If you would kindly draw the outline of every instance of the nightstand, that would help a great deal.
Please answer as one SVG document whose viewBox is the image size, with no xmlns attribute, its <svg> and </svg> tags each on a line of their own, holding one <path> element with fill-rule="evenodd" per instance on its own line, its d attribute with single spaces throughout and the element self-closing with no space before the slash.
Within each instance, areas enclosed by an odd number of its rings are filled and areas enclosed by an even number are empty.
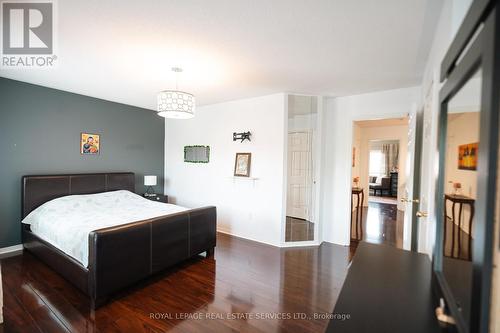
<svg viewBox="0 0 500 333">
<path fill-rule="evenodd" d="M 166 195 L 157 194 L 156 196 L 144 196 L 144 198 L 148 199 L 148 200 L 160 202 L 164 203 L 168 203 L 168 196 Z"/>
</svg>

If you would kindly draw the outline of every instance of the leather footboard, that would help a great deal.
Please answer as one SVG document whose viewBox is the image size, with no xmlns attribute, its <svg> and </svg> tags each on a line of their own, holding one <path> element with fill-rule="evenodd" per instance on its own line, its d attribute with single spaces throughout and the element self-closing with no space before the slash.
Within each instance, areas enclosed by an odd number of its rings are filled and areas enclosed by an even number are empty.
<svg viewBox="0 0 500 333">
<path fill-rule="evenodd" d="M 111 294 L 125 287 L 133 284 L 155 273 L 205 251 L 211 251 L 216 245 L 216 207 L 205 207 L 134 223 L 93 231 L 89 236 L 89 289 L 91 298 L 95 301 L 106 298 Z"/>
<path fill-rule="evenodd" d="M 66 254 L 49 243 L 43 240 L 34 234 L 29 230 L 29 226 L 23 224 L 22 234 L 24 250 L 25 249 L 29 251 L 79 289 L 86 294 L 89 294 L 88 277 L 89 273 L 87 269 L 78 262 Z"/>
</svg>

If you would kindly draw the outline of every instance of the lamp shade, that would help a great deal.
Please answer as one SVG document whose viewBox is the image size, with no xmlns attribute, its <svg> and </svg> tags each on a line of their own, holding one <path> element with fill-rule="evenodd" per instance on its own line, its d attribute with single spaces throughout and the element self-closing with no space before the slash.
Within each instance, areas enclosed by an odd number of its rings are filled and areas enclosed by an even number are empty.
<svg viewBox="0 0 500 333">
<path fill-rule="evenodd" d="M 144 185 L 147 186 L 156 186 L 157 184 L 157 176 L 151 175 L 148 175 L 144 176 Z"/>
<path fill-rule="evenodd" d="M 180 91 L 163 91 L 158 93 L 157 100 L 157 111 L 158 115 L 167 118 L 182 119 L 186 119 L 194 117 L 195 103 L 195 98 L 192 94 Z"/>
</svg>

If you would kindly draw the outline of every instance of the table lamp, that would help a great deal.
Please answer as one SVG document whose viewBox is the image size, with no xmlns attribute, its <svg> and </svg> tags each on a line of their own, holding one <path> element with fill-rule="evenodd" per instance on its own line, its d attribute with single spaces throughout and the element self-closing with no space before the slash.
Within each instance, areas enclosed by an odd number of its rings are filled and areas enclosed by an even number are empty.
<svg viewBox="0 0 500 333">
<path fill-rule="evenodd" d="M 157 185 L 157 176 L 151 175 L 148 175 L 144 176 L 144 185 L 147 186 L 147 190 L 145 194 L 143 195 L 146 197 L 152 197 L 156 196 L 153 187 Z"/>
</svg>

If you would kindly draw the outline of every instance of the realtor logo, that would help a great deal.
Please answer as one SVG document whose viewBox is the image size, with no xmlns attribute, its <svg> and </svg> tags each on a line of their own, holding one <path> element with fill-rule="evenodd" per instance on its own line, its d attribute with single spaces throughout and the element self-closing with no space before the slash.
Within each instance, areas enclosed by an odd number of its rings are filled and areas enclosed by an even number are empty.
<svg viewBox="0 0 500 333">
<path fill-rule="evenodd" d="M 2 59 L 1 63 L 2 67 L 7 67 L 11 68 L 16 67 L 52 67 L 57 58 L 54 54 L 54 5 L 53 1 L 25 1 L 19 2 L 5 1 L 1 3 L 2 33 Z"/>
</svg>

